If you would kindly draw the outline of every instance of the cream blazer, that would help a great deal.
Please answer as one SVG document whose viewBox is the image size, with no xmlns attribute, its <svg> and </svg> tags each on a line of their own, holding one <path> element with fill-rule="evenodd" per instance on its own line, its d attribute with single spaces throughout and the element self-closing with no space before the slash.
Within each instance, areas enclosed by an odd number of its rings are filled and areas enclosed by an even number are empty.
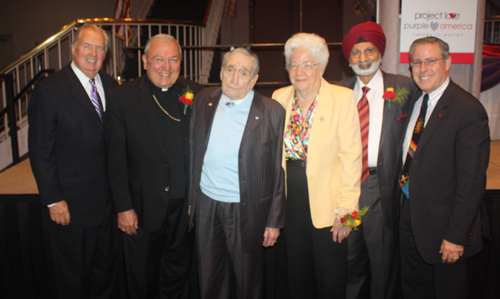
<svg viewBox="0 0 500 299">
<path fill-rule="evenodd" d="M 359 117 L 353 91 L 345 87 L 329 84 L 326 80 L 322 79 L 319 95 L 309 139 L 306 171 L 312 220 L 314 227 L 319 228 L 331 227 L 335 219 L 334 210 L 338 207 L 343 207 L 348 209 L 357 210 L 360 193 L 360 182 L 362 166 L 362 149 Z M 281 103 L 286 110 L 285 130 L 289 123 L 293 99 L 294 86 L 289 86 L 276 90 L 271 97 Z M 285 150 L 283 150 L 282 164 L 286 174 Z"/>
</svg>

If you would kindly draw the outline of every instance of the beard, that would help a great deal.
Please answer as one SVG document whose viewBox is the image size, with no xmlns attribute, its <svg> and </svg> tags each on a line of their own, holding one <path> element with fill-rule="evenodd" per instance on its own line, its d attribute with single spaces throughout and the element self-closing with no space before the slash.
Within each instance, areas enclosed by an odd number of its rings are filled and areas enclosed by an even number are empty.
<svg viewBox="0 0 500 299">
<path fill-rule="evenodd" d="M 366 62 L 358 62 L 358 63 L 351 66 L 356 75 L 361 76 L 370 76 L 375 74 L 379 68 L 381 63 L 381 56 L 379 56 L 378 60 L 375 62 L 370 62 L 372 61 Z M 361 69 L 360 65 L 365 66 L 369 65 L 369 68 L 365 69 Z"/>
</svg>

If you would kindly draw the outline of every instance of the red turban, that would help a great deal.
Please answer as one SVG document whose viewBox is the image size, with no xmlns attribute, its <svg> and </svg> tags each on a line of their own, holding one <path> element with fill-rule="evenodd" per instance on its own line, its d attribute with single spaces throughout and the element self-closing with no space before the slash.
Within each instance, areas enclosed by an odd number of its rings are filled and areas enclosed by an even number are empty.
<svg viewBox="0 0 500 299">
<path fill-rule="evenodd" d="M 386 38 L 383 30 L 381 26 L 374 22 L 370 21 L 368 22 L 362 23 L 352 27 L 348 34 L 344 37 L 342 46 L 342 50 L 345 57 L 349 62 L 350 52 L 355 44 L 357 44 L 360 38 L 373 44 L 383 56 L 385 51 L 386 42 Z"/>
</svg>

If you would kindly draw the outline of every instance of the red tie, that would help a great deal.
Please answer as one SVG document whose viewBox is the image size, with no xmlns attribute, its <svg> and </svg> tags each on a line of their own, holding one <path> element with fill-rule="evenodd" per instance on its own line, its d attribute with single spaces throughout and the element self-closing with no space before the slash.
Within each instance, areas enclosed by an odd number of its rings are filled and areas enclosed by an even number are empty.
<svg viewBox="0 0 500 299">
<path fill-rule="evenodd" d="M 358 104 L 358 110 L 360 121 L 360 126 L 362 145 L 363 149 L 362 162 L 362 170 L 361 183 L 368 178 L 369 174 L 368 161 L 368 147 L 369 125 L 369 104 L 366 95 L 370 88 L 366 86 L 362 87 L 363 94 Z"/>
</svg>

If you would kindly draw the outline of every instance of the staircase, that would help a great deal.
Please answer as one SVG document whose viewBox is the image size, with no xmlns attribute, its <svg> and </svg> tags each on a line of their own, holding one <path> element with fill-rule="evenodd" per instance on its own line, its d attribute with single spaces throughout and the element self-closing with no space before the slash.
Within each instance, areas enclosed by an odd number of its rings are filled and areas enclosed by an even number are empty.
<svg viewBox="0 0 500 299">
<path fill-rule="evenodd" d="M 0 70 L 0 171 L 19 162 L 28 153 L 27 140 L 28 121 L 27 116 L 27 107 L 34 85 L 50 73 L 48 70 L 57 71 L 71 62 L 71 45 L 75 36 L 75 29 L 84 24 L 94 24 L 104 29 L 108 34 L 110 43 L 106 59 L 103 64 L 103 70 L 118 80 L 123 81 L 141 76 L 143 70 L 141 57 L 144 45 L 148 38 L 158 33 L 167 33 L 177 38 L 183 50 L 183 62 L 181 76 L 203 84 L 208 82 L 213 56 L 213 50 L 202 46 L 215 44 L 219 30 L 225 0 L 192 0 L 182 1 L 182 5 L 159 0 L 153 7 L 153 0 L 131 1 L 131 15 L 136 19 L 78 19 L 65 26 L 51 37 L 4 68 Z M 121 37 L 116 33 L 119 26 L 126 26 L 125 36 Z M 156 19 L 143 19 L 148 15 Z"/>
</svg>

